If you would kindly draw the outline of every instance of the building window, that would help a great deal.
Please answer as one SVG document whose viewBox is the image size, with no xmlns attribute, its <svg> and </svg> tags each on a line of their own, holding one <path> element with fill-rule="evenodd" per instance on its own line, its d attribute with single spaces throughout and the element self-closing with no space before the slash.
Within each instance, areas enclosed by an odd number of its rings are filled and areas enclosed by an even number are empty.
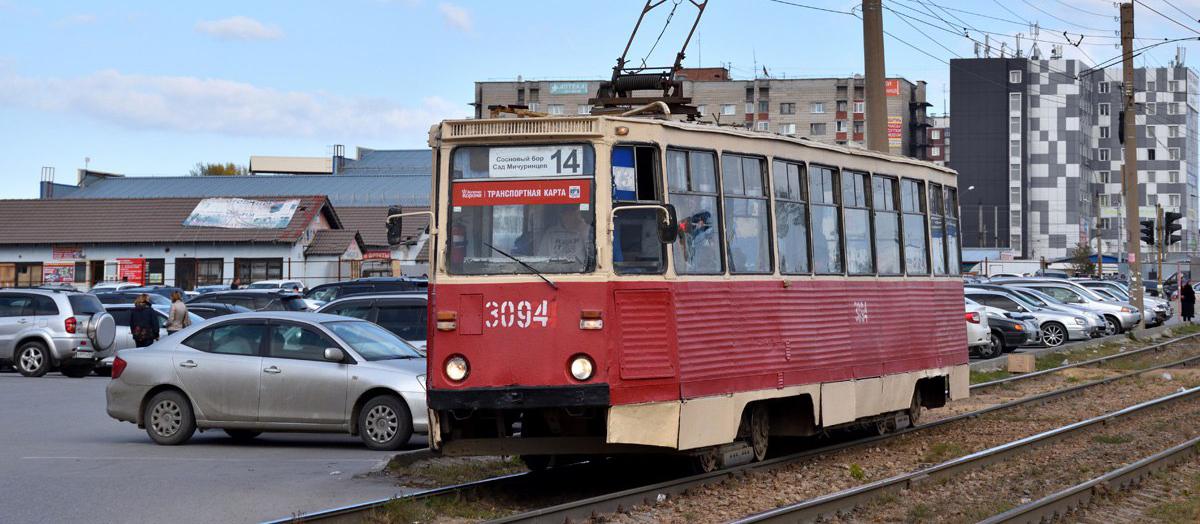
<svg viewBox="0 0 1200 524">
<path fill-rule="evenodd" d="M 758 112 L 763 113 L 769 113 L 769 100 L 760 100 L 758 104 Z"/>
<path fill-rule="evenodd" d="M 1103 94 L 1104 93 L 1109 93 L 1110 91 L 1110 86 L 1108 82 L 1100 82 L 1098 85 L 1098 92 Z"/>
<path fill-rule="evenodd" d="M 730 273 L 737 273 L 762 274 L 771 272 L 771 250 L 765 164 L 762 159 L 725 154 L 722 158 L 721 181 L 725 196 L 724 205 L 726 242 Z"/>
<path fill-rule="evenodd" d="M 1021 182 L 1021 164 L 1010 164 L 1009 169 L 1010 177 L 1010 181 L 1015 182 Z"/>
<path fill-rule="evenodd" d="M 1157 182 L 1156 171 L 1147 171 L 1144 180 L 1139 175 L 1139 183 Z"/>
<path fill-rule="evenodd" d="M 937 129 L 934 129 L 930 131 L 930 139 L 933 140 L 937 140 L 941 139 L 941 130 Z"/>
<path fill-rule="evenodd" d="M 1099 103 L 1098 106 L 1098 115 L 1105 116 L 1110 115 L 1110 103 Z"/>
<path fill-rule="evenodd" d="M 1021 157 L 1021 140 L 1010 140 L 1010 157 Z"/>
<path fill-rule="evenodd" d="M 224 259 L 216 258 L 218 259 L 197 259 L 197 285 L 218 285 L 223 284 L 223 277 Z"/>
<path fill-rule="evenodd" d="M 528 110 L 531 111 L 538 111 L 539 106 L 538 102 L 529 102 L 527 105 Z"/>
<path fill-rule="evenodd" d="M 904 261 L 907 273 L 911 275 L 918 274 L 929 274 L 927 242 L 928 234 L 926 215 L 927 210 L 925 197 L 924 182 L 905 179 L 901 181 L 901 204 L 903 216 Z"/>
<path fill-rule="evenodd" d="M 1021 93 L 1010 93 L 1009 108 L 1010 113 L 1013 112 L 1020 113 L 1022 106 Z"/>
<path fill-rule="evenodd" d="M 876 266 L 880 275 L 896 275 L 902 273 L 901 256 L 900 215 L 897 200 L 898 194 L 897 179 L 875 175 L 872 179 L 873 214 L 875 230 Z"/>
<path fill-rule="evenodd" d="M 773 172 L 776 215 L 776 239 L 778 251 L 780 273 L 785 274 L 809 273 L 807 215 L 805 207 L 804 191 L 806 187 L 805 180 L 805 169 L 802 164 L 779 161 L 774 161 Z"/>
<path fill-rule="evenodd" d="M 753 114 L 754 112 L 755 106 L 753 102 L 746 102 L 745 105 L 744 112 L 747 114 Z"/>
<path fill-rule="evenodd" d="M 1179 126 L 1173 125 L 1168 126 L 1168 138 L 1177 138 L 1179 135 Z"/>
<path fill-rule="evenodd" d="M 235 258 L 234 263 L 234 269 L 236 277 L 244 286 L 256 281 L 282 279 L 283 277 L 283 264 L 281 258 Z"/>
<path fill-rule="evenodd" d="M 1144 104 L 1144 113 L 1147 115 L 1156 115 L 1157 111 L 1156 112 L 1157 104 L 1152 102 Z"/>
<path fill-rule="evenodd" d="M 1017 205 L 1021 204 L 1021 189 L 1018 187 L 1011 187 L 1010 190 L 1010 204 Z"/>
<path fill-rule="evenodd" d="M 1022 73 L 1020 70 L 1010 70 L 1009 73 L 1009 83 L 1015 83 L 1013 84 L 1021 83 Z"/>
<path fill-rule="evenodd" d="M 164 285 L 165 281 L 165 260 L 160 258 L 158 259 L 146 259 L 146 285 Z"/>
<path fill-rule="evenodd" d="M 736 115 L 736 109 L 734 104 L 723 104 L 721 107 L 721 115 Z"/>
<path fill-rule="evenodd" d="M 825 135 L 826 131 L 827 123 L 810 123 L 810 135 Z"/>
<path fill-rule="evenodd" d="M 547 113 L 551 115 L 564 115 L 564 108 L 563 104 L 547 104 Z"/>
<path fill-rule="evenodd" d="M 1179 194 L 1168 194 L 1168 206 L 1178 208 L 1180 204 L 1181 199 Z"/>
<path fill-rule="evenodd" d="M 1155 126 L 1149 126 L 1149 125 L 1145 127 L 1146 133 L 1146 137 L 1148 138 L 1152 138 L 1156 137 L 1156 135 Z"/>
<path fill-rule="evenodd" d="M 789 115 L 791 114 L 795 114 L 795 103 L 789 102 L 787 103 L 780 103 L 780 107 L 779 114 L 785 114 Z"/>
<path fill-rule="evenodd" d="M 823 113 L 825 112 L 824 107 L 824 102 L 810 102 L 810 112 L 816 114 Z"/>
<path fill-rule="evenodd" d="M 1174 102 L 1166 103 L 1167 109 L 1167 115 L 1175 115 L 1179 114 L 1179 104 Z"/>
<path fill-rule="evenodd" d="M 836 107 L 838 112 L 846 112 L 848 106 L 847 101 L 843 100 L 840 100 L 836 102 Z"/>
<path fill-rule="evenodd" d="M 1180 181 L 1179 171 L 1168 171 L 1168 179 L 1169 183 L 1179 183 Z"/>
<path fill-rule="evenodd" d="M 847 132 L 847 122 L 843 120 L 837 120 L 835 123 L 835 128 L 837 133 L 843 133 Z"/>
<path fill-rule="evenodd" d="M 1098 159 L 1101 161 L 1110 161 L 1110 150 L 1106 148 L 1100 148 L 1098 151 Z"/>
<path fill-rule="evenodd" d="M 1180 90 L 1179 85 L 1180 87 L 1180 82 L 1178 81 L 1169 81 L 1168 84 L 1168 90 L 1171 92 L 1179 92 Z"/>
<path fill-rule="evenodd" d="M 582 104 L 577 107 L 577 115 L 591 115 L 592 105 Z M 701 109 L 700 114 L 703 114 L 703 111 Z M 700 108 L 704 108 L 701 105 Z"/>
<path fill-rule="evenodd" d="M 1156 160 L 1156 148 L 1147 148 L 1146 151 L 1146 159 L 1149 160 Z"/>
<path fill-rule="evenodd" d="M 1010 121 L 1009 134 L 1021 134 L 1021 117 L 1010 117 Z"/>
<path fill-rule="evenodd" d="M 1110 183 L 1110 171 L 1098 171 L 1097 174 L 1099 183 L 1103 183 L 1105 184 Z"/>
<path fill-rule="evenodd" d="M 1176 161 L 1180 160 L 1180 149 L 1174 147 L 1168 149 L 1169 153 L 1169 160 Z"/>
<path fill-rule="evenodd" d="M 841 274 L 843 270 L 841 250 L 841 222 L 839 214 L 837 185 L 838 179 L 837 172 L 831 168 L 812 166 L 809 172 L 809 199 L 811 203 L 812 241 L 813 256 L 812 260 L 815 272 L 819 274 Z"/>
<path fill-rule="evenodd" d="M 769 131 L 769 123 L 765 121 L 759 121 L 761 122 L 757 122 L 755 129 L 759 131 Z"/>
<path fill-rule="evenodd" d="M 1099 129 L 1099 138 L 1106 139 L 1110 137 L 1110 126 L 1100 126 Z"/>
<path fill-rule="evenodd" d="M 706 114 L 707 112 L 707 106 L 703 104 L 697 106 L 697 112 L 702 116 Z"/>
<path fill-rule="evenodd" d="M 1145 90 L 1151 92 L 1156 91 L 1156 82 L 1154 81 L 1147 81 L 1146 84 Z"/>
<path fill-rule="evenodd" d="M 792 123 L 787 124 L 779 124 L 779 133 L 787 135 L 796 135 L 796 124 Z"/>
<path fill-rule="evenodd" d="M 930 156 L 935 158 L 941 156 L 941 148 L 936 146 L 934 146 L 930 148 Z"/>
<path fill-rule="evenodd" d="M 1010 247 L 1016 249 L 1020 249 L 1021 243 L 1021 237 L 1019 233 L 1013 233 L 1010 238 Z"/>
<path fill-rule="evenodd" d="M 1014 229 L 1019 229 L 1021 226 L 1021 211 L 1015 210 L 1010 212 L 1010 228 Z"/>
<path fill-rule="evenodd" d="M 529 88 L 529 99 L 530 103 L 535 104 L 539 102 L 540 88 Z"/>
<path fill-rule="evenodd" d="M 667 171 L 670 202 L 676 207 L 681 223 L 678 242 L 672 244 L 675 269 L 678 274 L 718 274 L 722 272 L 721 238 L 720 230 L 714 153 L 693 151 L 667 150 Z"/>
<path fill-rule="evenodd" d="M 865 101 L 854 101 L 854 113 L 865 113 Z"/>
<path fill-rule="evenodd" d="M 862 134 L 864 131 L 864 122 L 856 121 L 853 125 L 853 132 L 856 134 Z"/>
</svg>

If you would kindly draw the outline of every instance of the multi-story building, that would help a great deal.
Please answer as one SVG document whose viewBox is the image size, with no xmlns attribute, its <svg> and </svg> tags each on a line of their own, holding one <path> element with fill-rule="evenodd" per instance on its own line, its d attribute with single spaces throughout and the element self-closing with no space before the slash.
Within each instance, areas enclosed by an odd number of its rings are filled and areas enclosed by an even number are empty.
<svg viewBox="0 0 1200 524">
<path fill-rule="evenodd" d="M 1197 248 L 1197 171 L 1198 153 L 1195 141 L 1197 126 L 1197 100 L 1200 84 L 1195 71 L 1181 65 L 1135 69 L 1134 91 L 1136 118 L 1137 162 L 1139 189 L 1139 216 L 1147 218 L 1156 216 L 1156 203 L 1166 210 L 1183 213 L 1181 242 L 1169 247 L 1168 251 L 1191 251 Z M 1096 100 L 1097 130 L 1093 137 L 1096 152 L 1095 174 L 1100 203 L 1100 231 L 1105 253 L 1125 252 L 1123 219 L 1125 211 L 1122 195 L 1122 172 L 1124 156 L 1119 117 L 1123 105 L 1121 68 L 1115 66 L 1096 76 Z M 1149 246 L 1143 246 L 1143 251 L 1153 251 Z"/>
<path fill-rule="evenodd" d="M 676 76 L 683 82 L 684 95 L 691 97 L 701 114 L 700 121 L 724 125 L 735 125 L 766 132 L 805 137 L 822 142 L 856 146 L 865 145 L 865 90 L 863 77 L 791 79 L 759 78 L 752 80 L 730 80 L 727 70 L 720 68 L 685 69 Z M 475 83 L 475 118 L 488 117 L 490 106 L 523 105 L 531 110 L 556 115 L 589 114 L 593 108 L 587 102 L 596 92 L 601 80 L 554 81 L 518 81 L 492 81 Z M 914 83 L 902 78 L 887 79 L 888 135 L 891 152 L 917 158 L 926 158 L 926 102 L 924 80 Z"/>
<path fill-rule="evenodd" d="M 948 114 L 947 115 L 933 116 L 928 117 L 929 127 L 927 131 L 927 136 L 928 146 L 926 158 L 929 161 L 942 166 L 948 165 L 950 158 L 950 118 Z"/>
</svg>

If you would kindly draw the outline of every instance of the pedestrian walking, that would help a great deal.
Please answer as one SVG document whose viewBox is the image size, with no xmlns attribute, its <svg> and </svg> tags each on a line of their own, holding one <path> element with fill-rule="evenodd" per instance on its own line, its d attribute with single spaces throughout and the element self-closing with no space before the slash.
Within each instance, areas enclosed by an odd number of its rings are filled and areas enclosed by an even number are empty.
<svg viewBox="0 0 1200 524">
<path fill-rule="evenodd" d="M 187 307 L 182 299 L 181 293 L 177 291 L 171 293 L 172 302 L 169 313 L 166 328 L 169 335 L 190 326 L 191 322 L 188 313 Z"/>
<path fill-rule="evenodd" d="M 240 285 L 240 280 L 235 278 L 231 283 L 230 290 L 235 290 L 239 289 Z"/>
<path fill-rule="evenodd" d="M 145 347 L 154 343 L 159 337 L 159 322 L 156 314 L 151 308 L 150 301 L 148 295 L 143 293 L 137 297 L 134 303 L 134 307 L 130 317 L 130 328 L 136 347 Z"/>
<path fill-rule="evenodd" d="M 1184 281 L 1180 291 L 1181 309 L 1181 316 L 1184 321 L 1191 322 L 1194 316 L 1195 300 L 1196 302 L 1195 292 L 1192 286 L 1190 279 Z"/>
</svg>

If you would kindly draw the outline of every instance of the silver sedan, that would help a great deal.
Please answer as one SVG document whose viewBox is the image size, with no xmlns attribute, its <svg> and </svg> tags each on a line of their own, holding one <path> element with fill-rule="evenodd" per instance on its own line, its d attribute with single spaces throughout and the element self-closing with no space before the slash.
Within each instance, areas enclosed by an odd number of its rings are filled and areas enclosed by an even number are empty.
<svg viewBox="0 0 1200 524">
<path fill-rule="evenodd" d="M 410 345 L 384 329 L 370 322 L 333 315 L 286 312 L 232 314 L 184 329 L 146 348 L 119 351 L 113 364 L 112 379 L 107 388 L 107 412 L 112 418 L 137 424 L 158 444 L 175 445 L 187 441 L 196 430 L 221 429 L 236 440 L 249 440 L 268 430 L 358 434 L 370 449 L 393 450 L 405 445 L 413 433 L 429 431 L 425 397 L 425 359 Z"/>
</svg>

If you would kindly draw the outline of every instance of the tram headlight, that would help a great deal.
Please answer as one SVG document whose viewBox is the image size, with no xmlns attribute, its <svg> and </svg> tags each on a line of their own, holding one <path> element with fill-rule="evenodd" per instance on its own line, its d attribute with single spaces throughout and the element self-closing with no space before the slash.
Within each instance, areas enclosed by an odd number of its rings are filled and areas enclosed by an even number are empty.
<svg viewBox="0 0 1200 524">
<path fill-rule="evenodd" d="M 445 373 L 448 379 L 454 382 L 459 382 L 465 379 L 469 373 L 469 364 L 465 357 L 458 355 L 453 355 L 445 362 Z"/>
<path fill-rule="evenodd" d="M 570 373 L 576 380 L 585 381 L 592 377 L 594 370 L 594 362 L 586 355 L 580 354 L 572 357 L 569 367 Z"/>
</svg>

